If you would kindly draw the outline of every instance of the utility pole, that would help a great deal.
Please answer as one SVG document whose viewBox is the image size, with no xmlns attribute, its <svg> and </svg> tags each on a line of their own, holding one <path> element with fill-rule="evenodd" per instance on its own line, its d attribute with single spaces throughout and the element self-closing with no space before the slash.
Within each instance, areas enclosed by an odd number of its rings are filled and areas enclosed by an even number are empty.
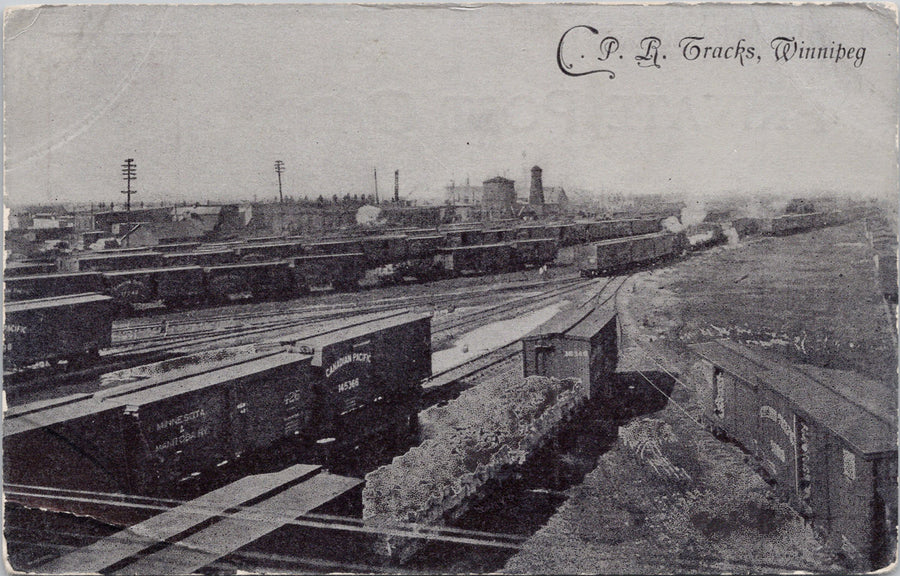
<svg viewBox="0 0 900 576">
<path fill-rule="evenodd" d="M 283 161 L 279 160 L 275 160 L 275 170 L 277 174 L 278 179 L 279 191 L 279 203 L 283 204 L 282 181 L 281 176 L 285 169 Z"/>
<path fill-rule="evenodd" d="M 378 194 L 377 177 L 377 168 L 373 168 L 374 174 L 374 182 L 375 186 L 374 190 L 375 196 L 375 204 L 377 205 L 379 202 Z"/>
<path fill-rule="evenodd" d="M 131 202 L 130 202 L 132 194 L 136 194 L 137 192 L 131 188 L 132 181 L 136 180 L 136 166 L 133 158 L 128 158 L 122 165 L 122 175 L 127 184 L 126 190 L 120 192 L 126 195 L 126 219 L 127 224 L 126 237 L 126 246 L 130 245 L 130 235 L 131 221 L 130 214 Z"/>
</svg>

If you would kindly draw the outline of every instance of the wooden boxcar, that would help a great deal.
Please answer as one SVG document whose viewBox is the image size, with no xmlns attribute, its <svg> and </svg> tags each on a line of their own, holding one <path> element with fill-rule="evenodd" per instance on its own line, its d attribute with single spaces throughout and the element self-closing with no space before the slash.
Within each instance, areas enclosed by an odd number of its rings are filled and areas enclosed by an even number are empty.
<svg viewBox="0 0 900 576">
<path fill-rule="evenodd" d="M 601 241 L 591 245 L 581 252 L 579 264 L 582 274 L 587 276 L 610 273 L 636 266 L 644 265 L 674 257 L 682 252 L 686 241 L 684 235 L 680 233 L 660 233 Z"/>
<path fill-rule="evenodd" d="M 725 340 L 693 345 L 692 349 L 701 357 L 698 395 L 706 422 L 736 441 L 756 458 L 779 492 L 824 535 L 831 547 L 842 552 L 858 568 L 871 571 L 893 562 L 897 544 L 897 390 L 850 372 L 790 364 L 780 358 Z"/>
<path fill-rule="evenodd" d="M 93 292 L 103 292 L 104 286 L 101 274 L 96 272 L 74 272 L 72 273 L 58 273 L 29 276 L 17 276 L 5 278 L 5 300 L 10 301 L 26 300 Z"/>
<path fill-rule="evenodd" d="M 350 321 L 324 335 L 287 340 L 281 346 L 184 365 L 180 362 L 88 396 L 81 394 L 61 398 L 51 404 L 38 402 L 9 409 L 4 424 L 4 480 L 9 483 L 141 495 L 170 495 L 180 486 L 203 482 L 214 484 L 223 477 L 222 470 L 236 461 L 258 458 L 279 463 L 315 459 L 315 440 L 334 437 L 338 446 L 353 446 L 358 428 L 344 426 L 370 406 L 395 407 L 408 426 L 418 409 L 419 382 L 430 374 L 430 318 L 425 315 L 401 314 L 357 324 Z M 365 433 L 379 432 L 387 437 L 401 433 L 395 418 L 368 421 Z M 68 499 L 60 503 L 61 509 L 79 512 L 82 503 Z"/>
<path fill-rule="evenodd" d="M 358 282 L 364 277 L 367 266 L 367 259 L 362 252 L 346 254 L 328 254 L 301 256 L 292 259 L 292 271 L 297 289 L 304 293 L 313 288 L 330 286 L 336 289 L 352 290 L 358 286 Z"/>
<path fill-rule="evenodd" d="M 146 304 L 158 302 L 170 307 L 200 303 L 204 300 L 205 294 L 203 269 L 198 266 L 175 266 L 164 268 L 129 270 L 103 273 L 107 294 L 113 297 L 119 304 L 134 309 Z"/>
<path fill-rule="evenodd" d="M 4 278 L 23 276 L 47 275 L 55 272 L 57 268 L 57 264 L 52 262 L 28 262 L 15 261 L 6 263 L 3 269 Z"/>
<path fill-rule="evenodd" d="M 399 262 L 407 258 L 408 253 L 406 236 L 402 235 L 385 236 L 379 235 L 364 238 L 360 240 L 361 251 L 365 254 L 368 261 L 371 266 L 376 267 L 388 264 Z"/>
<path fill-rule="evenodd" d="M 207 294 L 213 301 L 226 302 L 249 299 L 261 300 L 287 298 L 295 294 L 296 289 L 290 263 L 286 262 L 248 263 L 227 265 L 204 268 Z"/>
<path fill-rule="evenodd" d="M 618 335 L 617 316 L 613 305 L 599 307 L 587 306 L 562 311 L 522 339 L 524 376 L 537 375 L 561 379 L 566 378 L 578 378 L 588 391 L 590 397 L 600 396 L 610 398 L 616 395 L 617 391 L 613 389 L 612 384 L 618 358 Z"/>
<path fill-rule="evenodd" d="M 237 253 L 232 249 L 203 250 L 184 252 L 167 253 L 162 255 L 163 266 L 167 267 L 182 266 L 212 266 L 236 263 L 238 259 Z"/>
<path fill-rule="evenodd" d="M 558 250 L 558 244 L 556 240 L 552 239 L 538 239 L 524 240 L 515 241 L 514 245 L 516 264 L 520 267 L 530 267 L 539 266 L 555 261 Z"/>
<path fill-rule="evenodd" d="M 436 263 L 441 267 L 444 272 L 451 275 L 488 273 L 508 271 L 514 263 L 514 249 L 512 244 L 502 243 L 498 244 L 471 246 L 463 246 L 455 248 L 443 248 L 435 258 Z"/>
<path fill-rule="evenodd" d="M 99 350 L 110 345 L 115 307 L 111 297 L 91 293 L 22 301 L 8 303 L 5 308 L 3 360 L 6 366 L 22 367 L 41 361 L 54 362 L 61 360 L 78 361 L 88 360 L 96 355 Z"/>
<path fill-rule="evenodd" d="M 158 267 L 163 264 L 162 255 L 154 251 L 141 250 L 143 251 L 130 251 L 106 253 L 100 253 L 89 255 L 82 255 L 77 258 L 77 271 L 106 271 Z"/>
</svg>

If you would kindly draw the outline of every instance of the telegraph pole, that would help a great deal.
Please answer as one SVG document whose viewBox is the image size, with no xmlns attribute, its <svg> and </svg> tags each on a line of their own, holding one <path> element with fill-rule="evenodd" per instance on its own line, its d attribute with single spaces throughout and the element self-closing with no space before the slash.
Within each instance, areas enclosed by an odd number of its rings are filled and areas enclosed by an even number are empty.
<svg viewBox="0 0 900 576">
<path fill-rule="evenodd" d="M 278 178 L 279 192 L 279 203 L 283 204 L 282 181 L 281 176 L 285 169 L 283 161 L 279 160 L 275 160 L 275 170 L 277 174 Z"/>
<path fill-rule="evenodd" d="M 127 186 L 125 191 L 121 191 L 121 193 L 126 194 L 126 221 L 127 225 L 126 236 L 126 245 L 130 245 L 130 240 L 129 236 L 131 220 L 130 216 L 131 200 L 132 194 L 136 194 L 137 190 L 132 190 L 131 185 L 132 181 L 136 180 L 136 166 L 133 158 L 128 158 L 122 165 L 122 172 L 123 178 L 126 182 Z"/>
<path fill-rule="evenodd" d="M 377 168 L 373 168 L 374 176 L 374 182 L 375 202 L 376 206 L 379 202 L 378 193 Z"/>
</svg>

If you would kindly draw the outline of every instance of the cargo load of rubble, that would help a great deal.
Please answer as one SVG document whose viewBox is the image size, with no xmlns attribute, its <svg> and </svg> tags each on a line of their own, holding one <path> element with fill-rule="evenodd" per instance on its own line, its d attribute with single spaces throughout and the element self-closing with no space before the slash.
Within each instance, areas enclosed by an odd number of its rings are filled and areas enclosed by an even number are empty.
<svg viewBox="0 0 900 576">
<path fill-rule="evenodd" d="M 363 494 L 363 518 L 371 525 L 387 528 L 402 523 L 439 525 L 462 514 L 488 480 L 501 480 L 514 466 L 521 465 L 576 412 L 586 399 L 586 392 L 579 380 L 533 376 L 512 381 L 503 377 L 464 391 L 460 397 L 444 406 L 433 407 L 421 414 L 423 442 L 392 462 L 366 475 L 366 484 Z M 423 540 L 394 537 L 381 538 L 377 548 L 378 553 L 406 559 Z"/>
</svg>

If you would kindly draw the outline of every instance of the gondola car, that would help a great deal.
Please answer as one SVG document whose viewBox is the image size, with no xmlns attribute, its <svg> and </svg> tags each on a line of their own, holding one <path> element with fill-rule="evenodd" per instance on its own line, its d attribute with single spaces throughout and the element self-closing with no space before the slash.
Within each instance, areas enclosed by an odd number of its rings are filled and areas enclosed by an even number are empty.
<svg viewBox="0 0 900 576">
<path fill-rule="evenodd" d="M 39 362 L 55 363 L 62 360 L 79 363 L 95 357 L 100 349 L 110 345 L 114 312 L 113 298 L 100 294 L 87 293 L 6 303 L 5 309 L 3 358 L 5 367 L 20 368 Z"/>
</svg>

